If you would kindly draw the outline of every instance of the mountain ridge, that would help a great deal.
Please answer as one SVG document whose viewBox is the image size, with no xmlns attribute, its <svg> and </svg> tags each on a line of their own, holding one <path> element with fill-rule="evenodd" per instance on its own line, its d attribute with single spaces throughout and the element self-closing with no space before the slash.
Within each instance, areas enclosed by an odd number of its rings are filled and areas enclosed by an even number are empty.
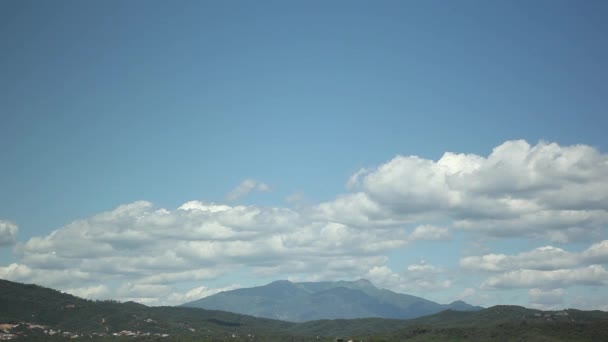
<svg viewBox="0 0 608 342">
<path fill-rule="evenodd" d="M 16 283 L 0 279 L 0 338 L 33 341 L 95 340 L 122 341 L 133 340 L 179 342 L 207 340 L 220 341 L 299 341 L 332 342 L 338 339 L 370 342 L 411 340 L 416 341 L 488 341 L 492 340 L 511 341 L 521 340 L 532 341 L 608 341 L 608 311 L 584 311 L 572 309 L 553 311 L 543 311 L 516 306 L 500 305 L 476 311 L 464 311 L 445 310 L 436 314 L 409 320 L 379 318 L 319 320 L 296 323 L 254 317 L 227 312 L 184 307 L 149 307 L 135 302 L 99 301 L 88 300 L 37 285 Z"/>
<path fill-rule="evenodd" d="M 367 279 L 359 279 L 354 281 L 292 282 L 288 280 L 277 280 L 265 285 L 226 291 L 179 305 L 185 307 L 195 307 L 239 313 L 259 317 L 297 322 L 326 319 L 382 318 L 409 319 L 436 313 L 449 309 L 464 311 L 473 311 L 482 309 L 459 300 L 449 304 L 441 304 L 416 296 L 395 292 L 377 287 Z"/>
</svg>

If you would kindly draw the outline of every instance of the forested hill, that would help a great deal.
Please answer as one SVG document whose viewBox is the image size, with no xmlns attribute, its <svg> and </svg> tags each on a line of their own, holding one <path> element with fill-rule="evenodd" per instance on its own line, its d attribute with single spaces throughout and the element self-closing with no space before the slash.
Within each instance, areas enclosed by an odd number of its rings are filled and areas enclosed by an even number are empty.
<svg viewBox="0 0 608 342">
<path fill-rule="evenodd" d="M 36 285 L 29 285 L 0 280 L 0 324 L 15 325 L 21 323 L 44 326 L 40 329 L 29 329 L 30 334 L 41 334 L 45 331 L 68 332 L 68 336 L 97 335 L 113 336 L 125 331 L 153 336 L 194 336 L 219 338 L 233 335 L 237 336 L 256 335 L 260 336 L 285 334 L 292 324 L 280 321 L 256 318 L 232 313 L 189 308 L 163 307 L 149 307 L 134 302 L 98 301 L 87 300 Z"/>
<path fill-rule="evenodd" d="M 338 338 L 368 341 L 465 341 L 608 341 L 608 312 L 580 310 L 541 311 L 515 306 L 498 306 L 471 312 L 447 310 L 437 314 L 408 320 L 388 319 L 381 318 L 320 320 L 296 323 L 254 317 L 226 312 L 182 307 L 150 307 L 132 302 L 121 303 L 114 301 L 90 301 L 36 285 L 28 285 L 0 280 L 0 339 L 49 341 L 69 339 L 171 341 L 334 341 Z"/>
</svg>

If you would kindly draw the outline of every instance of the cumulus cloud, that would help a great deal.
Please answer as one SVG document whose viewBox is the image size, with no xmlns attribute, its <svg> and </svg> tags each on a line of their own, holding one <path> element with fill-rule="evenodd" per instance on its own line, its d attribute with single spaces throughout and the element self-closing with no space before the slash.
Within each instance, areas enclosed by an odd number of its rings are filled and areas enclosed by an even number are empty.
<svg viewBox="0 0 608 342">
<path fill-rule="evenodd" d="M 204 283 L 244 266 L 254 274 L 274 275 L 281 274 L 321 274 L 326 277 L 347 278 L 362 274 L 371 267 L 386 262 L 386 251 L 404 246 L 408 241 L 406 229 L 399 232 L 392 229 L 362 230 L 340 223 L 315 220 L 289 208 L 246 206 L 232 206 L 191 201 L 174 210 L 157 208 L 150 202 L 140 201 L 121 206 L 86 219 L 75 221 L 45 236 L 34 237 L 14 248 L 19 262 L 0 268 L 0 277 L 15 281 L 32 282 L 92 297 L 108 295 L 121 300 L 134 300 L 150 304 L 163 304 L 181 298 L 174 286 L 179 283 L 196 281 Z M 96 287 L 98 279 L 105 279 L 118 286 L 105 289 Z"/>
<path fill-rule="evenodd" d="M 137 201 L 66 225 L 45 236 L 37 236 L 15 246 L 16 263 L 0 268 L 0 278 L 45 285 L 92 297 L 108 295 L 113 298 L 137 300 L 149 304 L 176 304 L 207 289 L 184 290 L 176 284 L 195 281 L 202 285 L 237 270 L 268 277 L 304 277 L 308 279 L 368 278 L 378 284 L 399 291 L 419 293 L 452 288 L 453 280 L 444 268 L 424 263 L 405 266 L 401 272 L 394 272 L 387 265 L 389 252 L 422 240 L 446 240 L 456 231 L 484 238 L 525 237 L 559 242 L 580 241 L 600 241 L 580 253 L 549 246 L 516 255 L 492 254 L 462 258 L 460 267 L 479 272 L 498 272 L 483 282 L 483 288 L 522 288 L 548 290 L 586 284 L 606 284 L 606 270 L 601 265 L 607 262 L 608 240 L 603 240 L 608 219 L 608 156 L 591 147 L 582 145 L 566 146 L 543 142 L 533 145 L 520 140 L 503 142 L 487 156 L 447 152 L 437 161 L 415 156 L 398 156 L 379 166 L 360 170 L 348 180 L 349 191 L 330 201 L 296 208 L 235 205 L 189 201 L 175 209 L 157 208 L 151 202 Z M 233 202 L 255 191 L 270 191 L 269 185 L 247 178 L 227 196 Z M 17 226 L 0 220 L 0 245 L 16 243 Z M 99 287 L 97 279 L 108 279 L 108 288 Z"/>
<path fill-rule="evenodd" d="M 554 241 L 591 240 L 600 237 L 603 229 L 608 222 L 608 156 L 591 147 L 583 145 L 561 146 L 555 143 L 540 142 L 533 146 L 522 140 L 506 142 L 495 148 L 489 156 L 446 152 L 439 160 L 435 161 L 415 156 L 398 156 L 390 161 L 375 168 L 361 170 L 352 177 L 348 184 L 354 192 L 340 197 L 336 200 L 319 205 L 319 211 L 333 220 L 371 226 L 379 224 L 396 225 L 415 222 L 424 223 L 440 220 L 452 220 L 456 228 L 483 235 L 496 237 L 521 236 L 548 238 Z M 352 217 L 354 211 L 357 218 Z"/>
<path fill-rule="evenodd" d="M 179 303 L 184 303 L 196 300 L 210 296 L 221 292 L 233 290 L 241 287 L 240 285 L 234 284 L 223 287 L 217 288 L 210 288 L 203 286 L 193 288 L 184 292 L 174 291 L 169 295 L 170 302 Z"/>
<path fill-rule="evenodd" d="M 23 264 L 13 263 L 4 267 L 0 267 L 0 278 L 19 282 L 40 284 L 61 289 L 69 288 L 93 281 L 90 273 L 82 271 L 77 268 L 55 269 L 41 269 L 33 268 Z"/>
<path fill-rule="evenodd" d="M 408 265 L 403 272 L 395 272 L 387 266 L 375 266 L 368 270 L 365 277 L 375 284 L 385 288 L 391 289 L 398 292 L 403 292 L 423 295 L 431 291 L 438 291 L 450 288 L 454 283 L 448 276 L 444 269 L 422 261 L 417 264 Z"/>
<path fill-rule="evenodd" d="M 239 199 L 247 195 L 253 191 L 266 192 L 270 191 L 270 186 L 265 183 L 257 181 L 253 179 L 246 179 L 230 192 L 227 197 L 229 201 L 234 201 Z"/>
<path fill-rule="evenodd" d="M 296 192 L 289 195 L 285 198 L 286 202 L 287 202 L 291 204 L 297 204 L 302 202 L 305 198 L 303 193 L 300 192 Z"/>
<path fill-rule="evenodd" d="M 466 300 L 474 296 L 478 292 L 473 288 L 465 288 L 462 292 L 457 295 L 456 298 L 458 300 Z"/>
<path fill-rule="evenodd" d="M 482 283 L 482 288 L 534 288 L 551 289 L 568 287 L 578 285 L 590 285 L 601 286 L 608 285 L 608 272 L 601 265 L 591 265 L 583 268 L 551 270 L 547 271 L 535 270 L 520 270 L 512 271 L 499 275 L 490 277 Z"/>
<path fill-rule="evenodd" d="M 16 240 L 18 232 L 18 227 L 14 224 L 8 221 L 0 220 L 0 247 L 7 246 L 14 244 Z"/>
<path fill-rule="evenodd" d="M 589 263 L 597 263 L 608 264 L 608 240 L 604 240 L 594 244 L 580 254 L 581 255 L 577 257 L 584 262 Z"/>
<path fill-rule="evenodd" d="M 549 303 L 549 294 L 562 293 L 556 289 L 580 285 L 585 286 L 595 286 L 608 284 L 608 273 L 601 264 L 608 263 L 608 239 L 593 244 L 585 250 L 578 252 L 570 252 L 560 248 L 551 246 L 541 247 L 514 255 L 498 254 L 487 254 L 480 256 L 468 256 L 460 259 L 460 266 L 466 270 L 485 273 L 490 272 L 499 274 L 488 277 L 482 284 L 481 288 L 530 288 L 530 302 L 534 307 L 548 309 L 562 303 L 561 302 Z"/>
<path fill-rule="evenodd" d="M 133 301 L 147 305 L 151 305 L 155 306 L 162 305 L 169 305 L 185 303 L 213 295 L 219 292 L 233 290 L 240 287 L 239 285 L 232 285 L 216 288 L 210 288 L 203 286 L 196 287 L 189 290 L 180 290 L 172 286 L 160 285 L 149 285 L 143 286 L 136 284 L 125 284 L 118 290 L 122 295 L 120 298 L 125 301 Z"/>
<path fill-rule="evenodd" d="M 432 226 L 433 225 L 422 225 L 415 228 L 413 232 L 409 236 L 411 240 L 445 240 L 450 239 L 451 235 L 448 228 Z"/>
<path fill-rule="evenodd" d="M 460 266 L 466 269 L 481 271 L 485 271 L 502 272 L 510 270 L 524 269 L 541 270 L 553 270 L 571 268 L 586 265 L 608 263 L 608 240 L 604 240 L 589 247 L 589 248 L 579 253 L 568 252 L 560 248 L 550 246 L 540 247 L 528 252 L 521 253 L 516 255 L 494 254 L 489 254 L 481 256 L 472 256 L 461 258 L 460 262 Z"/>
<path fill-rule="evenodd" d="M 104 300 L 102 299 L 111 299 L 109 297 L 110 291 L 106 285 L 100 284 L 101 285 L 86 286 L 88 287 L 70 288 L 63 291 L 67 293 L 83 298 Z"/>
</svg>

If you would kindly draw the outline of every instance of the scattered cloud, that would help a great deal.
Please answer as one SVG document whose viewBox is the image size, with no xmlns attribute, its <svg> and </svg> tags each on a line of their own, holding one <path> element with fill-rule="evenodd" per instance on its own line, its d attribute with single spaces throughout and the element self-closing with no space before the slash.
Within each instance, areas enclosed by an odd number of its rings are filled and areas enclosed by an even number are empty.
<svg viewBox="0 0 608 342">
<path fill-rule="evenodd" d="M 583 261 L 580 255 L 568 252 L 560 248 L 549 246 L 534 249 L 531 251 L 511 256 L 503 254 L 489 254 L 481 256 L 473 256 L 465 257 L 460 260 L 461 267 L 471 270 L 500 272 L 504 271 L 520 269 L 551 270 L 574 267 L 579 265 Z"/>
<path fill-rule="evenodd" d="M 241 287 L 240 285 L 235 284 L 227 286 L 218 288 L 210 288 L 203 286 L 196 287 L 187 291 L 183 292 L 175 291 L 170 294 L 170 302 L 179 303 L 184 303 L 196 300 L 210 296 L 221 292 L 233 290 Z"/>
<path fill-rule="evenodd" d="M 450 288 L 454 283 L 448 276 L 444 269 L 427 263 L 424 260 L 417 264 L 408 265 L 405 271 L 399 273 L 395 272 L 386 266 L 376 266 L 372 268 L 365 274 L 365 278 L 382 287 L 394 290 L 394 291 L 422 295 L 431 291 L 438 291 Z"/>
<path fill-rule="evenodd" d="M 482 283 L 482 288 L 533 288 L 550 289 L 561 288 L 579 285 L 596 286 L 601 286 L 608 285 L 608 271 L 599 265 L 592 265 L 583 268 L 569 269 L 563 269 L 546 271 L 536 270 L 519 270 L 507 272 L 503 274 L 495 276 L 491 276 Z"/>
<path fill-rule="evenodd" d="M 603 240 L 579 252 L 570 252 L 560 248 L 551 246 L 539 247 L 527 252 L 523 252 L 515 255 L 497 254 L 492 253 L 480 256 L 468 256 L 460 259 L 460 265 L 463 269 L 483 274 L 494 273 L 483 281 L 480 287 L 484 289 L 504 289 L 517 288 L 530 289 L 529 296 L 529 304 L 533 307 L 541 309 L 551 309 L 562 307 L 564 303 L 561 299 L 565 293 L 565 289 L 576 286 L 601 286 L 608 285 L 608 272 L 601 264 L 608 264 L 608 240 Z"/>
<path fill-rule="evenodd" d="M 304 199 L 304 194 L 300 192 L 296 192 L 289 195 L 285 198 L 286 202 L 292 204 L 297 204 L 303 201 Z"/>
<path fill-rule="evenodd" d="M 348 278 L 361 274 L 371 267 L 386 262 L 385 253 L 389 250 L 404 246 L 407 242 L 406 230 L 401 233 L 390 230 L 362 231 L 344 224 L 315 220 L 291 209 L 276 207 L 232 206 L 190 201 L 173 210 L 157 208 L 150 202 L 139 201 L 81 220 L 75 221 L 45 236 L 32 238 L 26 242 L 17 244 L 14 251 L 20 262 L 0 268 L 0 277 L 11 280 L 36 283 L 95 297 L 108 294 L 120 300 L 137 300 L 143 303 L 167 303 L 153 299 L 160 298 L 170 301 L 180 298 L 173 289 L 176 283 L 197 281 L 204 283 L 245 266 L 254 274 L 321 273 L 327 277 Z M 119 285 L 115 288 L 108 288 L 109 293 L 95 287 L 99 278 Z"/>
<path fill-rule="evenodd" d="M 360 183 L 362 178 L 368 173 L 369 173 L 369 170 L 365 168 L 362 168 L 359 170 L 354 174 L 350 177 L 347 183 L 347 188 L 353 190 L 351 189 L 356 189 L 362 183 Z"/>
<path fill-rule="evenodd" d="M 458 154 L 447 152 L 437 161 L 426 159 L 416 156 L 398 156 L 390 161 L 375 168 L 362 170 L 354 175 L 348 183 L 353 193 L 341 196 L 336 200 L 319 205 L 319 211 L 335 221 L 368 226 L 413 223 L 426 224 L 430 222 L 451 220 L 455 228 L 486 236 L 497 237 L 524 236 L 534 238 L 545 238 L 557 242 L 565 242 L 577 240 L 591 240 L 599 238 L 608 221 L 608 156 L 589 146 L 577 145 L 564 147 L 554 143 L 541 142 L 533 146 L 522 140 L 506 142 L 495 148 L 488 157 L 470 154 Z"/>
<path fill-rule="evenodd" d="M 472 256 L 461 258 L 460 262 L 460 266 L 469 270 L 499 272 L 522 269 L 537 270 L 556 270 L 568 268 L 572 268 L 595 264 L 603 264 L 608 263 L 608 239 L 594 244 L 585 250 L 579 253 L 566 251 L 560 248 L 550 246 L 540 247 L 528 252 L 520 253 L 516 255 L 494 254 L 489 254 L 481 256 Z"/>
<path fill-rule="evenodd" d="M 387 266 L 391 251 L 407 248 L 421 240 L 447 240 L 458 232 L 474 239 L 528 238 L 542 242 L 543 247 L 515 255 L 489 253 L 461 258 L 461 269 L 490 276 L 476 284 L 465 284 L 470 291 L 462 292 L 461 298 L 475 294 L 475 290 L 507 288 L 537 289 L 529 294 L 541 306 L 557 290 L 579 285 L 607 285 L 608 273 L 602 265 L 608 263 L 608 240 L 603 239 L 608 221 L 608 156 L 591 147 L 582 145 L 566 146 L 543 142 L 533 145 L 519 140 L 502 143 L 487 156 L 446 152 L 438 161 L 412 156 L 398 156 L 380 166 L 358 170 L 348 181 L 349 191 L 328 202 L 296 207 L 265 207 L 189 201 L 174 209 L 158 208 L 148 201 L 133 202 L 66 225 L 45 236 L 36 236 L 24 242 L 16 242 L 17 226 L 0 220 L 0 246 L 13 244 L 17 262 L 0 268 L 0 278 L 49 286 L 93 298 L 106 296 L 152 304 L 176 304 L 219 289 L 200 287 L 237 270 L 256 276 L 303 278 L 312 280 L 368 278 L 377 284 L 398 291 L 423 294 L 454 288 L 453 272 L 441 266 L 422 263 L 405 266 L 401 272 L 395 272 Z M 227 196 L 233 202 L 255 191 L 270 191 L 268 184 L 247 178 Z M 584 251 L 576 252 L 548 245 L 573 241 L 595 243 Z M 188 291 L 178 284 L 197 282 L 199 286 Z M 107 279 L 111 285 L 100 287 L 97 279 Z"/>
<path fill-rule="evenodd" d="M 270 192 L 270 186 L 265 183 L 257 181 L 253 179 L 247 179 L 242 182 L 234 189 L 228 194 L 227 199 L 230 201 L 235 201 L 244 197 L 253 191 L 266 192 Z"/>
<path fill-rule="evenodd" d="M 539 247 L 529 252 L 521 253 L 516 255 L 494 254 L 488 254 L 481 256 L 471 256 L 460 259 L 460 266 L 471 270 L 500 272 L 519 269 L 546 270 L 554 270 L 566 268 L 570 268 L 583 265 L 602 264 L 608 263 L 608 239 L 594 244 L 585 250 L 579 253 L 568 252 L 560 248 L 551 246 Z"/>
<path fill-rule="evenodd" d="M 477 291 L 473 288 L 466 288 L 455 298 L 458 300 L 466 300 L 476 295 Z"/>
<path fill-rule="evenodd" d="M 415 228 L 413 232 L 409 236 L 411 240 L 447 240 L 451 238 L 451 235 L 448 228 L 432 226 L 433 225 L 422 225 Z"/>
<path fill-rule="evenodd" d="M 143 286 L 135 284 L 126 284 L 118 290 L 122 293 L 121 299 L 127 301 L 133 301 L 147 305 L 154 305 L 152 306 L 180 304 L 210 296 L 219 292 L 233 290 L 241 287 L 238 285 L 233 285 L 217 288 L 210 288 L 203 286 L 196 287 L 189 290 L 183 291 L 171 286 L 161 286 L 157 285 L 151 286 Z"/>
<path fill-rule="evenodd" d="M 99 285 L 95 285 L 86 287 L 74 288 L 67 288 L 64 292 L 83 298 L 103 300 L 104 299 L 113 299 L 109 297 L 110 291 L 106 285 L 101 284 Z"/>
<path fill-rule="evenodd" d="M 98 280 L 92 278 L 90 273 L 81 271 L 77 267 L 61 269 L 52 269 L 36 268 L 23 264 L 13 263 L 5 267 L 0 267 L 0 279 L 4 279 L 26 283 L 31 283 L 49 286 L 58 289 L 64 289 L 79 286 Z"/>
<path fill-rule="evenodd" d="M 18 232 L 18 226 L 8 221 L 0 220 L 0 247 L 13 245 L 16 241 Z"/>
</svg>

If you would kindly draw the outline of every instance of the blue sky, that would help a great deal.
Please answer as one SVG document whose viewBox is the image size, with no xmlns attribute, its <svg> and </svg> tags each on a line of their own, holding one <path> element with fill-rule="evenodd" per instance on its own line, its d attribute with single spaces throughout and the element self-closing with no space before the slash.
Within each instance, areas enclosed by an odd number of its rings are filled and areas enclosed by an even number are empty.
<svg viewBox="0 0 608 342">
<path fill-rule="evenodd" d="M 569 306 L 608 309 L 606 264 L 608 243 L 607 165 L 608 49 L 606 42 L 608 6 L 604 1 L 463 1 L 446 3 L 439 1 L 90 1 L 3 1 L 0 5 L 0 274 L 4 278 L 46 285 L 90 297 L 134 298 L 149 304 L 171 303 L 231 287 L 256 285 L 276 279 L 355 279 L 365 277 L 382 286 L 444 302 L 460 298 L 483 306 L 507 302 L 546 308 Z M 559 265 L 542 265 L 531 262 L 550 252 L 554 260 L 572 260 Z M 164 265 L 136 261 L 167 252 Z M 447 152 L 470 155 L 449 163 L 441 157 Z M 117 262 L 131 265 L 128 270 L 109 267 Z M 161 280 L 149 278 L 164 272 L 169 276 Z M 73 246 L 91 246 L 87 254 Z M 149 225 L 137 224 L 149 215 Z M 542 279 L 534 283 L 513 279 Z"/>
</svg>

